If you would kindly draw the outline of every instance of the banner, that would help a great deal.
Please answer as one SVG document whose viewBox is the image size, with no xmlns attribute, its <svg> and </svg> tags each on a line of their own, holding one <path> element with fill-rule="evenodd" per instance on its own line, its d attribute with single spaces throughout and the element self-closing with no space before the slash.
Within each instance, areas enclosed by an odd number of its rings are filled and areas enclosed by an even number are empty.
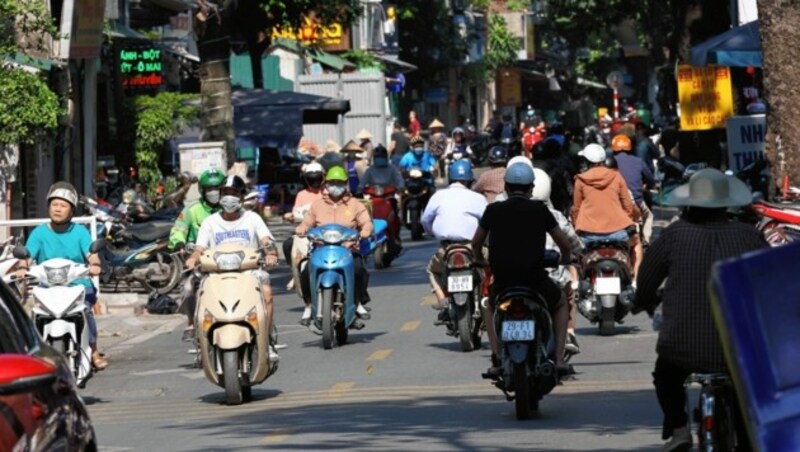
<svg viewBox="0 0 800 452">
<path fill-rule="evenodd" d="M 733 115 L 733 102 L 730 71 L 728 66 L 715 66 L 695 67 L 684 65 L 678 67 L 677 75 L 680 110 L 680 127 L 682 131 L 695 131 L 725 128 L 727 119 Z"/>
<path fill-rule="evenodd" d="M 728 166 L 731 171 L 738 172 L 750 164 L 756 161 L 764 158 L 764 151 L 767 127 L 765 115 L 753 115 L 749 116 L 735 116 L 728 119 L 727 124 L 728 156 Z"/>
</svg>

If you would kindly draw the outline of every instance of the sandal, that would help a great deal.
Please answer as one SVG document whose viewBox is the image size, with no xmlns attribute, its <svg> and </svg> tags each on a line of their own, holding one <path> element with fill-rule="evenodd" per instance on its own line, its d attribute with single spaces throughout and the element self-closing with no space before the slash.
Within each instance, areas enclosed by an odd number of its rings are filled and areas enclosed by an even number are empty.
<svg viewBox="0 0 800 452">
<path fill-rule="evenodd" d="M 108 365 L 108 361 L 104 358 L 102 354 L 98 352 L 94 352 L 92 356 L 92 362 L 95 369 L 99 371 L 105 369 Z"/>
</svg>

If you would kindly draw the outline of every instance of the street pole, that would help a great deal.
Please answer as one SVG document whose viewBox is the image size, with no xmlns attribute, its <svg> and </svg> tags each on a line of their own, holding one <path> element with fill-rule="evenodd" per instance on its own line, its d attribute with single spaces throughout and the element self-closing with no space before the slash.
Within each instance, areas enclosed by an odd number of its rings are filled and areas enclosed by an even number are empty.
<svg viewBox="0 0 800 452">
<path fill-rule="evenodd" d="M 618 87 L 619 83 L 615 80 L 613 84 L 613 103 L 614 115 L 614 119 L 619 119 L 619 94 Z"/>
</svg>

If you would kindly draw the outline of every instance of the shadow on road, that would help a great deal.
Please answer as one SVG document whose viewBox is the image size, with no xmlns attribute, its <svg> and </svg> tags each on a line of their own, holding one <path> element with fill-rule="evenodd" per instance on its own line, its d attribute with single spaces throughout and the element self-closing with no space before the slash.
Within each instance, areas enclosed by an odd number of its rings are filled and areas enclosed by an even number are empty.
<svg viewBox="0 0 800 452">
<path fill-rule="evenodd" d="M 354 330 L 350 330 L 348 334 L 348 339 L 347 343 L 344 347 L 354 344 L 369 343 L 373 342 L 377 338 L 386 334 L 386 331 L 370 333 L 355 333 Z M 309 332 L 309 334 L 313 339 L 302 344 L 304 348 L 322 348 L 322 336 Z M 366 328 L 370 328 L 368 323 Z"/>
</svg>

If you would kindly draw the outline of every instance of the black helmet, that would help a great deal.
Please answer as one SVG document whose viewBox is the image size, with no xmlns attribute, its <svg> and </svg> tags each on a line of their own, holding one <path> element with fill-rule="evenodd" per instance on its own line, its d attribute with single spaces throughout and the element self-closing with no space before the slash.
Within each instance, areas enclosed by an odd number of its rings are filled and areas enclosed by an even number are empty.
<svg viewBox="0 0 800 452">
<path fill-rule="evenodd" d="M 388 157 L 388 151 L 384 146 L 379 144 L 379 145 L 374 148 L 373 151 L 373 158 L 376 157 Z"/>
<path fill-rule="evenodd" d="M 504 146 L 495 146 L 490 149 L 488 157 L 488 162 L 492 165 L 505 165 L 508 159 L 508 149 Z"/>
<path fill-rule="evenodd" d="M 616 158 L 612 155 L 608 156 L 607 156 L 604 162 L 604 166 L 610 169 L 618 169 L 618 164 Z"/>
<path fill-rule="evenodd" d="M 221 191 L 227 188 L 232 188 L 236 190 L 240 195 L 244 194 L 246 190 L 246 185 L 244 181 L 241 177 L 234 175 L 228 175 L 224 180 L 220 188 Z"/>
</svg>

